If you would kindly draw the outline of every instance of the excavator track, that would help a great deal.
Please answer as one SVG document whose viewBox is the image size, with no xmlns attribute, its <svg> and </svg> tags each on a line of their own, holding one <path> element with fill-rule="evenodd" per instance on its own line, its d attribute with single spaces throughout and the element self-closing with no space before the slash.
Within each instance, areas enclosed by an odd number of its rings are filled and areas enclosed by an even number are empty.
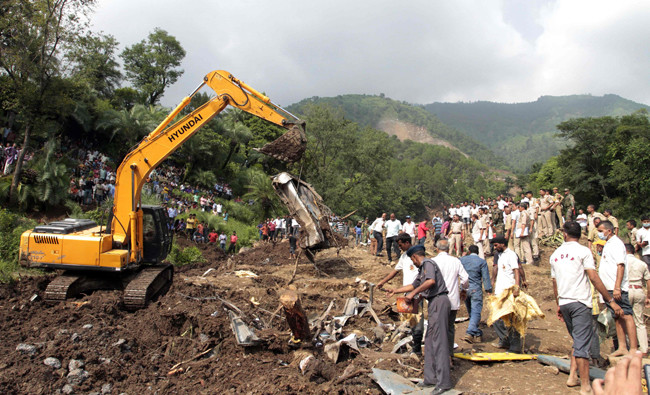
<svg viewBox="0 0 650 395">
<path fill-rule="evenodd" d="M 49 283 L 45 291 L 44 298 L 46 302 L 59 302 L 76 297 L 83 293 L 89 293 L 96 290 L 105 289 L 121 289 L 121 283 L 112 276 L 96 276 L 85 273 L 65 272 L 57 277 Z"/>
<path fill-rule="evenodd" d="M 165 292 L 171 284 L 173 279 L 173 267 L 170 265 L 159 265 L 145 268 L 138 273 L 135 278 L 130 281 L 124 291 L 123 298 L 123 302 L 125 307 L 130 310 L 134 310 L 144 308 L 150 300 L 162 292 Z"/>
<path fill-rule="evenodd" d="M 59 302 L 75 296 L 79 294 L 78 286 L 82 279 L 82 276 L 69 274 L 66 273 L 57 277 L 49 283 L 45 291 L 44 300 L 48 302 Z"/>
</svg>

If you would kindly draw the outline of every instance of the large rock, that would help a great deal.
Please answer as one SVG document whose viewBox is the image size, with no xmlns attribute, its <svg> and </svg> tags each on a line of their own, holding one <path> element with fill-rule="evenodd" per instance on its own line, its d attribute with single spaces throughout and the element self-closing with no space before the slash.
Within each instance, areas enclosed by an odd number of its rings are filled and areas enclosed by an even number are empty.
<svg viewBox="0 0 650 395">
<path fill-rule="evenodd" d="M 47 366 L 49 366 L 55 369 L 57 369 L 61 368 L 62 365 L 59 359 L 52 357 L 48 357 L 42 362 Z"/>
<path fill-rule="evenodd" d="M 83 368 L 85 365 L 84 361 L 82 360 L 73 359 L 69 361 L 68 366 L 68 370 L 71 371 L 72 371 Z"/>
<path fill-rule="evenodd" d="M 113 388 L 111 383 L 106 383 L 102 385 L 101 392 L 103 394 L 109 394 L 112 392 L 112 388 Z"/>
<path fill-rule="evenodd" d="M 24 343 L 21 343 L 16 346 L 16 351 L 18 351 L 24 354 L 33 355 L 37 352 L 37 347 L 33 345 Z"/>
<path fill-rule="evenodd" d="M 70 371 L 67 376 L 67 380 L 68 384 L 74 385 L 78 385 L 82 383 L 89 377 L 89 373 L 86 371 L 82 369 L 77 369 Z"/>
</svg>

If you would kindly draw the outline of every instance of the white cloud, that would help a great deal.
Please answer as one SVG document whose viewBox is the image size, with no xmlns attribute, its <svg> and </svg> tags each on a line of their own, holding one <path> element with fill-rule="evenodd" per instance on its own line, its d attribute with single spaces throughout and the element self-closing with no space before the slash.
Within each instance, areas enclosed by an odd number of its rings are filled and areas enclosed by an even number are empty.
<svg viewBox="0 0 650 395">
<path fill-rule="evenodd" d="M 465 0 L 451 1 L 331 1 L 319 3 L 291 0 L 264 2 L 247 0 L 233 1 L 196 0 L 183 2 L 165 0 L 153 1 L 106 0 L 101 2 L 93 19 L 96 28 L 113 35 L 125 46 L 143 39 L 155 27 L 160 27 L 177 37 L 188 53 L 182 64 L 186 74 L 165 94 L 164 103 L 172 106 L 197 85 L 205 73 L 216 68 L 225 69 L 257 89 L 265 92 L 276 102 L 286 105 L 310 96 L 329 96 L 351 93 L 384 94 L 395 99 L 421 103 L 462 100 L 529 101 L 546 94 L 615 93 L 648 103 L 650 96 L 643 91 L 648 82 L 649 55 L 642 49 L 648 34 L 647 22 L 650 4 L 635 2 L 553 1 L 538 0 L 529 2 Z"/>
</svg>

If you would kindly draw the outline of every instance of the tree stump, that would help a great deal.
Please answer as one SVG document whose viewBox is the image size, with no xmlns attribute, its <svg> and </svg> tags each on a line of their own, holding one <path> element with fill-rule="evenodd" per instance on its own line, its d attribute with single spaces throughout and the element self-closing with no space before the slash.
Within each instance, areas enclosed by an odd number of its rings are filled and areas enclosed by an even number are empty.
<svg viewBox="0 0 650 395">
<path fill-rule="evenodd" d="M 294 340 L 309 341 L 311 338 L 311 333 L 306 314 L 303 308 L 302 308 L 299 296 L 295 290 L 285 290 L 280 296 L 280 301 L 283 307 L 285 314 L 286 320 L 293 334 Z"/>
</svg>

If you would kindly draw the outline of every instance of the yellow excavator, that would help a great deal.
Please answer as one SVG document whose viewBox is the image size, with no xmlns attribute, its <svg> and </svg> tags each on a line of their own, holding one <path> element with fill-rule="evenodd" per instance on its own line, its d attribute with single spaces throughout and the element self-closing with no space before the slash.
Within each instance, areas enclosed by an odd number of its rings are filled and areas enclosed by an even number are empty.
<svg viewBox="0 0 650 395">
<path fill-rule="evenodd" d="M 96 289 L 122 289 L 124 306 L 131 309 L 142 308 L 154 297 L 167 290 L 173 279 L 173 267 L 162 263 L 171 249 L 172 235 L 168 225 L 169 219 L 164 207 L 141 205 L 141 194 L 144 183 L 151 172 L 195 133 L 229 105 L 250 113 L 289 130 L 276 140 L 258 150 L 279 160 L 293 162 L 300 159 L 306 148 L 305 124 L 292 114 L 275 104 L 267 97 L 225 71 L 219 70 L 207 74 L 199 87 L 187 97 L 167 116 L 163 122 L 127 154 L 117 170 L 113 205 L 106 227 L 98 226 L 94 221 L 83 219 L 67 219 L 37 226 L 21 235 L 19 260 L 22 266 L 66 270 L 63 274 L 51 281 L 45 291 L 45 301 L 60 301 Z M 172 125 L 168 126 L 191 101 L 193 96 L 207 84 L 217 95 Z"/>
</svg>

